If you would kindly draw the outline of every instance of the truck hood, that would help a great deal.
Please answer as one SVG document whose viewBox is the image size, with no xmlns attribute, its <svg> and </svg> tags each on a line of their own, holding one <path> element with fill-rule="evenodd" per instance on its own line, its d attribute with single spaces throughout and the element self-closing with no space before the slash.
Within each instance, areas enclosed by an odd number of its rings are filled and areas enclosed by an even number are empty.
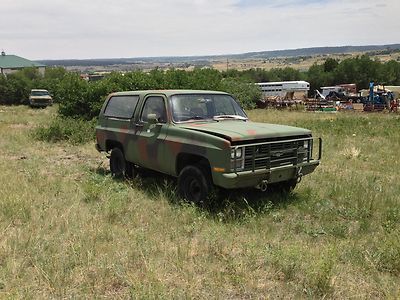
<svg viewBox="0 0 400 300">
<path fill-rule="evenodd" d="M 236 120 L 223 120 L 225 121 L 213 122 L 199 122 L 179 124 L 178 126 L 185 129 L 197 131 L 221 137 L 226 139 L 232 142 L 237 141 L 251 140 L 258 139 L 284 137 L 304 135 L 310 135 L 312 131 L 305 129 L 291 126 L 245 121 L 247 122 Z"/>
</svg>

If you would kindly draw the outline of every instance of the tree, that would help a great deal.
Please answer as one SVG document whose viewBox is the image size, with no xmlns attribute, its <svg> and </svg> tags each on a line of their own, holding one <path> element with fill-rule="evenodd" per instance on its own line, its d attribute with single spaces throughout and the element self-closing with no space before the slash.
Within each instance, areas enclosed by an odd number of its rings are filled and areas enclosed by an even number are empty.
<svg viewBox="0 0 400 300">
<path fill-rule="evenodd" d="M 392 60 L 388 62 L 387 62 L 381 66 L 381 74 L 383 74 L 382 82 L 388 85 L 400 85 L 400 63 L 397 62 L 393 60 Z"/>
<path fill-rule="evenodd" d="M 239 102 L 244 109 L 251 109 L 255 107 L 257 101 L 261 99 L 261 92 L 258 86 L 253 83 L 246 82 L 242 78 L 241 80 L 229 78 L 222 80 L 220 90 L 227 92 L 233 95 Z"/>
<path fill-rule="evenodd" d="M 331 72 L 335 70 L 339 64 L 339 63 L 336 59 L 330 58 L 329 58 L 325 60 L 324 65 L 324 72 Z"/>
<path fill-rule="evenodd" d="M 321 87 L 326 86 L 333 85 L 334 83 L 333 73 L 324 71 L 324 65 L 313 64 L 309 69 L 306 75 L 306 78 L 309 83 L 310 81 L 310 89 L 313 93 L 316 89 L 320 89 Z"/>
<path fill-rule="evenodd" d="M 80 117 L 82 118 L 89 119 L 93 118 L 93 113 L 91 105 L 90 100 L 88 102 L 89 87 L 89 83 L 81 79 L 79 75 L 74 73 L 68 73 L 63 79 L 60 83 L 59 90 L 59 98 L 60 102 L 59 109 L 59 113 L 64 116 Z"/>
</svg>

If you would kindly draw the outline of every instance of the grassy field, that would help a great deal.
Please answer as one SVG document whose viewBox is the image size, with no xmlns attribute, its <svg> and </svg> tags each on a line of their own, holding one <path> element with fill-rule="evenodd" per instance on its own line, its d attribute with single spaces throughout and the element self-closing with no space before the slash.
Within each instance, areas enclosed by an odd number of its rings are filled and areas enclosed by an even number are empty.
<svg viewBox="0 0 400 300">
<path fill-rule="evenodd" d="M 247 191 L 239 191 L 204 209 L 178 201 L 174 188 L 175 182 L 169 178 L 144 176 L 131 181 L 118 181 L 111 178 L 106 158 L 94 149 L 94 142 L 81 145 L 73 145 L 65 142 L 49 143 L 32 139 L 35 126 L 49 124 L 57 108 L 35 109 L 2 106 L 0 113 L 0 298 L 238 298 L 400 298 L 400 115 L 343 113 L 333 114 L 259 110 L 248 112 L 253 120 L 309 127 L 324 140 L 324 155 L 322 164 L 313 175 L 305 177 L 293 193 L 287 196 L 263 194 Z"/>
</svg>

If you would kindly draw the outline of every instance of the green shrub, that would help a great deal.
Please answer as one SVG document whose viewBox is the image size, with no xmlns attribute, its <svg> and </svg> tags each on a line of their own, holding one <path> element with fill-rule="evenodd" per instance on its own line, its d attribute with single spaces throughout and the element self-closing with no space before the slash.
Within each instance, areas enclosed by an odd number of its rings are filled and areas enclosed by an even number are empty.
<svg viewBox="0 0 400 300">
<path fill-rule="evenodd" d="M 32 67 L 23 69 L 11 74 L 7 75 L 7 77 L 0 75 L 0 104 L 27 104 L 31 88 L 42 88 L 41 83 L 42 78 L 38 70 Z"/>
<path fill-rule="evenodd" d="M 253 84 L 254 83 L 249 83 L 243 80 L 237 79 L 228 78 L 221 82 L 221 90 L 229 93 L 233 95 L 239 102 L 244 109 L 251 109 L 256 107 L 256 101 L 261 99 L 261 92 L 257 85 Z"/>
<path fill-rule="evenodd" d="M 87 82 L 81 79 L 78 74 L 68 72 L 62 67 L 48 67 L 42 77 L 36 68 L 27 68 L 9 75 L 0 77 L 0 104 L 20 104 L 27 101 L 30 89 L 35 88 L 43 88 L 49 90 L 53 96 L 55 102 L 60 102 L 60 113 L 65 116 L 78 116 L 89 120 L 96 116 L 104 99 L 110 92 L 128 90 L 167 89 L 193 89 L 222 90 L 234 94 L 245 108 L 254 108 L 254 102 L 259 99 L 260 93 L 256 87 L 246 83 L 253 82 L 284 81 L 293 80 L 308 80 L 311 85 L 311 93 L 322 86 L 339 84 L 345 82 L 355 82 L 359 89 L 368 87 L 371 80 L 392 85 L 400 85 L 400 63 L 393 60 L 383 63 L 372 59 L 366 55 L 346 59 L 339 61 L 329 58 L 322 64 L 314 64 L 306 71 L 302 72 L 291 67 L 281 68 L 275 68 L 268 70 L 259 68 L 240 71 L 233 69 L 223 72 L 212 69 L 204 69 L 196 68 L 192 71 L 176 70 L 163 70 L 155 69 L 147 73 L 140 71 L 129 72 L 124 75 L 117 73 L 113 73 L 102 80 L 97 82 Z"/>
<path fill-rule="evenodd" d="M 34 134 L 35 138 L 42 141 L 51 142 L 67 141 L 73 144 L 81 144 L 93 141 L 94 139 L 94 129 L 96 122 L 95 120 L 89 121 L 78 119 L 63 117 L 56 117 L 51 121 L 49 125 L 41 126 L 35 129 Z"/>
<path fill-rule="evenodd" d="M 92 119 L 91 107 L 91 103 L 87 100 L 88 90 L 88 83 L 80 78 L 79 74 L 68 73 L 60 83 L 58 88 L 59 92 L 59 112 L 62 116 L 71 117 L 76 117 L 88 119 Z"/>
<path fill-rule="evenodd" d="M 57 91 L 59 102 L 59 113 L 63 116 L 84 118 L 82 119 L 90 120 L 98 115 L 104 101 L 108 94 L 119 91 L 135 90 L 162 89 L 183 89 L 206 90 L 219 90 L 228 92 L 234 95 L 245 109 L 254 108 L 255 102 L 262 97 L 258 87 L 242 79 L 236 78 L 223 79 L 222 75 L 219 71 L 210 69 L 196 69 L 192 71 L 171 70 L 165 71 L 155 69 L 148 73 L 145 73 L 141 71 L 129 72 L 123 75 L 119 73 L 112 73 L 102 80 L 94 82 L 87 82 L 82 80 L 78 74 L 69 73 L 65 75 L 59 84 Z"/>
</svg>

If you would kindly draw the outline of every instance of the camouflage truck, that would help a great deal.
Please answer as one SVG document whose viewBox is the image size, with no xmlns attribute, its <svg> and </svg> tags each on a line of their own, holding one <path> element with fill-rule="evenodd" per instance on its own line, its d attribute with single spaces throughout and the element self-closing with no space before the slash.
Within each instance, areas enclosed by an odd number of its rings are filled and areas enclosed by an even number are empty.
<svg viewBox="0 0 400 300">
<path fill-rule="evenodd" d="M 214 186 L 230 189 L 254 187 L 266 192 L 268 186 L 273 185 L 287 191 L 293 189 L 303 176 L 312 172 L 320 164 L 322 140 L 313 138 L 310 130 L 281 125 L 251 122 L 244 111 L 231 95 L 223 92 L 187 90 L 167 90 L 165 91 L 134 91 L 113 93 L 108 96 L 101 110 L 96 130 L 97 150 L 109 153 L 111 174 L 115 176 L 134 177 L 138 168 L 146 168 L 177 177 L 178 189 L 181 196 L 189 201 L 200 202 L 205 200 Z"/>
</svg>

